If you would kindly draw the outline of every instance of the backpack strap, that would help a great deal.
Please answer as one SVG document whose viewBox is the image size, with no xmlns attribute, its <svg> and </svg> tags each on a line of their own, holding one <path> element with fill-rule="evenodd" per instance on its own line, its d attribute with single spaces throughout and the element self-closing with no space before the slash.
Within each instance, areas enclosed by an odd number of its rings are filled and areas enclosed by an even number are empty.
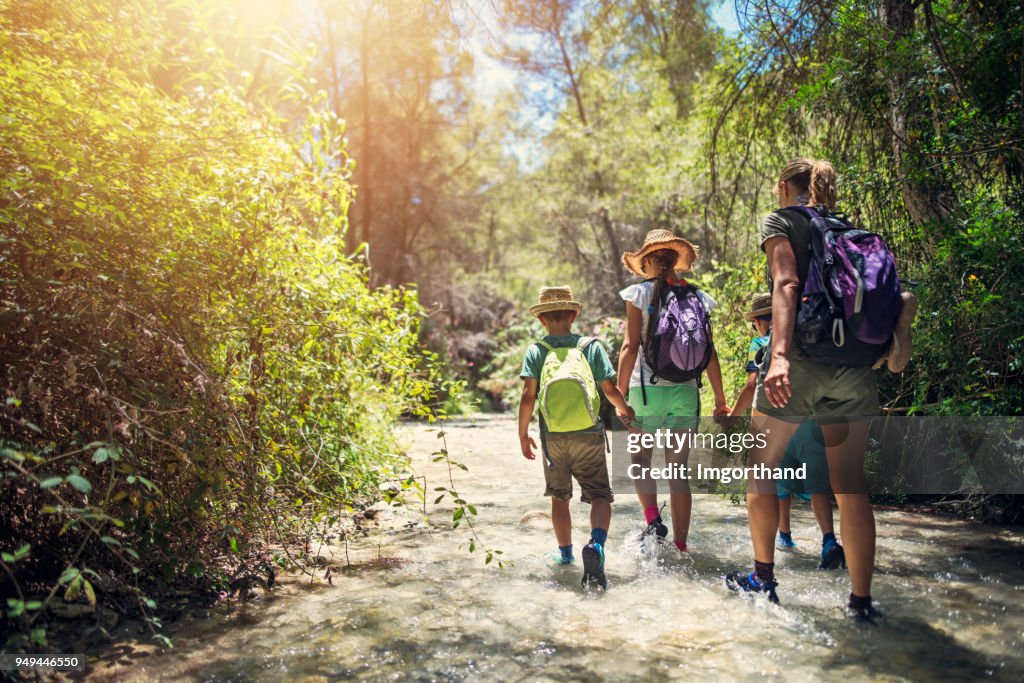
<svg viewBox="0 0 1024 683">
<path fill-rule="evenodd" d="M 577 343 L 576 348 L 581 351 L 585 351 L 591 344 L 597 341 L 597 339 L 593 337 L 581 336 Z"/>
<path fill-rule="evenodd" d="M 542 357 L 545 361 L 548 352 L 554 351 L 553 347 L 545 341 L 541 340 L 542 341 L 535 342 L 535 346 L 541 349 Z M 537 397 L 539 397 L 540 390 L 539 379 L 538 377 Z M 541 435 L 542 443 L 544 438 L 544 431 L 542 427 Z M 543 427 L 543 421 L 541 423 Z"/>
<path fill-rule="evenodd" d="M 822 217 L 822 214 L 818 207 L 813 207 L 806 205 L 793 205 L 777 210 L 782 211 L 789 210 L 798 212 L 808 218 L 808 220 L 812 220 L 816 218 Z"/>
</svg>

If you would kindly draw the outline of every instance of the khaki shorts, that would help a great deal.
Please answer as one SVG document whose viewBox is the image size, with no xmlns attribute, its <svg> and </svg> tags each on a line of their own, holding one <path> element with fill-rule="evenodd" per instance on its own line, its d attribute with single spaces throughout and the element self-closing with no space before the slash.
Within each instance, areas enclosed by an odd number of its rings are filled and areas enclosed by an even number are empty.
<svg viewBox="0 0 1024 683">
<path fill-rule="evenodd" d="M 880 411 L 877 382 L 871 367 L 848 367 L 816 363 L 806 359 L 798 349 L 792 348 L 789 353 L 791 398 L 783 408 L 775 408 L 768 400 L 765 392 L 764 379 L 770 365 L 770 355 L 766 357 L 758 378 L 753 408 L 763 414 L 774 417 L 803 417 L 814 416 L 825 420 L 843 418 L 877 416 Z"/>
<path fill-rule="evenodd" d="M 547 457 L 542 458 L 546 487 L 544 496 L 550 496 L 563 500 L 570 500 L 572 496 L 572 478 L 575 478 L 581 489 L 581 500 L 585 503 L 597 498 L 613 499 L 609 478 L 605 450 L 605 438 L 601 432 L 595 433 L 549 433 L 545 436 Z"/>
</svg>

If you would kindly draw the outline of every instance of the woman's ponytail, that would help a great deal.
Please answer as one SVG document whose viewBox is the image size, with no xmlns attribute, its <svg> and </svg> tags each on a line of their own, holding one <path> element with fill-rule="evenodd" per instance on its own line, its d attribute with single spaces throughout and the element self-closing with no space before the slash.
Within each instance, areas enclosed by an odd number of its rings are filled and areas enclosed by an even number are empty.
<svg viewBox="0 0 1024 683">
<path fill-rule="evenodd" d="M 780 174 L 780 182 L 785 182 L 792 185 L 800 195 L 808 195 L 810 204 L 814 206 L 822 206 L 833 212 L 836 204 L 836 174 L 832 165 L 827 161 L 805 158 L 796 158 L 790 160 L 783 168 Z"/>
<path fill-rule="evenodd" d="M 816 206 L 823 206 L 830 211 L 834 211 L 836 203 L 836 174 L 834 168 L 829 162 L 821 160 L 813 160 L 812 164 L 809 187 L 810 195 L 810 204 Z"/>
</svg>

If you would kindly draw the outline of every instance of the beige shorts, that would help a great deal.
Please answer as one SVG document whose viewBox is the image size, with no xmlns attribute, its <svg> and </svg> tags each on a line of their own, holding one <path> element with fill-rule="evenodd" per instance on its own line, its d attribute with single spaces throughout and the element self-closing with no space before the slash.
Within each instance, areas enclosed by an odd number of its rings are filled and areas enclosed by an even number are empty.
<svg viewBox="0 0 1024 683">
<path fill-rule="evenodd" d="M 792 348 L 789 353 L 791 398 L 783 408 L 777 408 L 771 405 L 765 393 L 764 378 L 770 365 L 770 354 L 766 359 L 758 378 L 753 408 L 763 414 L 776 417 L 805 417 L 814 416 L 827 422 L 831 419 L 877 416 L 880 410 L 877 381 L 871 367 L 848 367 L 816 363 L 806 359 L 798 349 Z"/>
<path fill-rule="evenodd" d="M 546 438 L 547 457 L 541 459 L 543 464 L 546 487 L 544 496 L 551 496 L 563 500 L 570 500 L 572 496 L 572 479 L 575 478 L 581 489 L 581 500 L 586 503 L 598 497 L 613 500 L 605 452 L 605 439 L 603 433 L 547 433 Z"/>
</svg>

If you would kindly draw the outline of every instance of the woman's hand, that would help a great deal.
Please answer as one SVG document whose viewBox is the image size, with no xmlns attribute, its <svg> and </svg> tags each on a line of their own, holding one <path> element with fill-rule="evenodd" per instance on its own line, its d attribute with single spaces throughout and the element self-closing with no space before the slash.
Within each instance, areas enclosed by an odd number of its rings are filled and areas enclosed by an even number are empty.
<svg viewBox="0 0 1024 683">
<path fill-rule="evenodd" d="M 765 377 L 764 384 L 766 395 L 771 405 L 776 408 L 783 408 L 788 402 L 792 394 L 789 376 L 790 364 L 788 359 L 784 356 L 773 356 L 769 369 Z"/>
</svg>

